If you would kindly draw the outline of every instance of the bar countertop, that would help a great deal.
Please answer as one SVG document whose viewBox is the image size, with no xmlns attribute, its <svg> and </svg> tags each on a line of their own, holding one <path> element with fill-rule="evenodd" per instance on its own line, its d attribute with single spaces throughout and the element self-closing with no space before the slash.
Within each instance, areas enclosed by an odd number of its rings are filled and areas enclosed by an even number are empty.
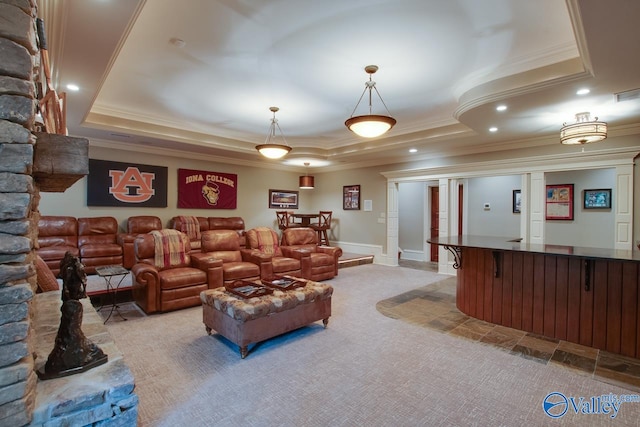
<svg viewBox="0 0 640 427">
<path fill-rule="evenodd" d="M 587 258 L 597 258 L 619 260 L 623 260 L 640 261 L 640 250 L 621 250 L 606 248 L 601 248 L 570 246 L 546 244 L 534 244 L 521 242 L 521 238 L 469 235 L 463 235 L 459 236 L 442 236 L 430 238 L 426 242 L 444 246 L 455 247 L 484 248 L 489 249 L 511 251 L 550 254 L 580 257 Z"/>
</svg>

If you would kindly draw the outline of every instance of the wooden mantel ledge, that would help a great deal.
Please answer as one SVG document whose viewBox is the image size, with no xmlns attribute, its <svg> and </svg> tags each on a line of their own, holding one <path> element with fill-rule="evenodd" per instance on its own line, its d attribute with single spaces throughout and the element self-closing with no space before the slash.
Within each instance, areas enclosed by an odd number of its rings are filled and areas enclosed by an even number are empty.
<svg viewBox="0 0 640 427">
<path fill-rule="evenodd" d="M 33 132 L 37 139 L 34 150 L 34 156 L 33 177 L 41 192 L 63 192 L 77 181 L 89 173 L 88 158 L 88 140 L 84 138 L 70 137 L 65 135 Z"/>
</svg>

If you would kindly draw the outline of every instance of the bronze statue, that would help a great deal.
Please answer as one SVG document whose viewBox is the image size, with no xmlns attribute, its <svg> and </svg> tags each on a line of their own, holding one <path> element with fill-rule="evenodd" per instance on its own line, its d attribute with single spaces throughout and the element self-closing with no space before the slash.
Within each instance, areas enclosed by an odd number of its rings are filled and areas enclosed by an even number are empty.
<svg viewBox="0 0 640 427">
<path fill-rule="evenodd" d="M 107 362 L 108 358 L 98 346 L 84 336 L 81 328 L 83 313 L 83 304 L 78 300 L 86 297 L 86 275 L 83 265 L 78 258 L 67 252 L 60 264 L 60 275 L 63 281 L 62 294 L 61 321 L 55 341 L 55 345 L 49 356 L 42 372 L 38 371 L 39 379 L 50 379 L 82 372 Z"/>
</svg>

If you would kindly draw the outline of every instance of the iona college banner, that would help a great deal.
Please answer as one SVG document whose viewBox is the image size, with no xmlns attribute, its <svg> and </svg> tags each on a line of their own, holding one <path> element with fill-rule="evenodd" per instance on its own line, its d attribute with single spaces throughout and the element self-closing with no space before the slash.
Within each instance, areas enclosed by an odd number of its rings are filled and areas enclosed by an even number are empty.
<svg viewBox="0 0 640 427">
<path fill-rule="evenodd" d="M 89 172 L 87 184 L 87 206 L 167 207 L 167 196 L 168 168 L 166 167 L 108 161 L 103 160 L 89 159 Z"/>
<path fill-rule="evenodd" d="M 178 208 L 226 209 L 236 209 L 237 201 L 237 175 L 215 172 L 184 169 L 178 169 Z"/>
</svg>

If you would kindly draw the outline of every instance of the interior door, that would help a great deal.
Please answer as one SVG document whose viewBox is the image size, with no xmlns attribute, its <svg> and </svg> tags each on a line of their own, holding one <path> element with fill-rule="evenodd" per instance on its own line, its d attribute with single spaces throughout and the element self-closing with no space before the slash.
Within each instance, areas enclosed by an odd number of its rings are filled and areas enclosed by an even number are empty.
<svg viewBox="0 0 640 427">
<path fill-rule="evenodd" d="M 439 186 L 431 186 L 430 189 L 430 198 L 431 202 L 430 217 L 430 237 L 437 237 L 439 234 Z M 438 262 L 438 245 L 430 244 L 430 262 Z"/>
</svg>

